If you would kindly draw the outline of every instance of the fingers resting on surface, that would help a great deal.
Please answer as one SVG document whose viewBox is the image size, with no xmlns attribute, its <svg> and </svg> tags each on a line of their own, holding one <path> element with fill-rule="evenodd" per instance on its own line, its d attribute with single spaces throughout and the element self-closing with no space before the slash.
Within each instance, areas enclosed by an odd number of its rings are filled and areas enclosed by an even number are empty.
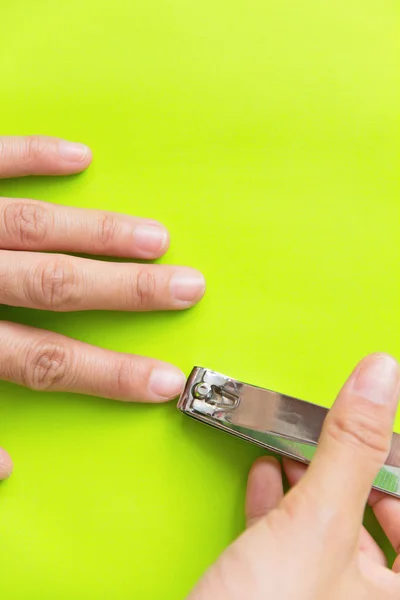
<svg viewBox="0 0 400 600">
<path fill-rule="evenodd" d="M 93 310 L 141 311 L 160 310 L 178 310 L 190 307 L 202 298 L 205 290 L 205 281 L 203 275 L 194 269 L 164 265 L 120 264 L 60 255 L 24 252 L 0 251 L 0 303 L 18 307 L 25 307 L 63 312 Z"/>
<path fill-rule="evenodd" d="M 169 244 L 169 237 L 166 228 L 156 221 L 125 216 L 110 212 L 63 207 L 33 200 L 5 199 L 1 200 L 0 213 L 0 247 L 4 249 L 72 252 L 123 257 L 150 258 L 158 258 L 166 252 Z M 30 175 L 69 175 L 83 171 L 89 166 L 92 156 L 90 149 L 85 145 L 52 137 L 40 136 L 12 137 L 2 136 L 0 140 L 0 178 L 20 177 Z"/>
<path fill-rule="evenodd" d="M 191 306 L 202 298 L 205 288 L 204 278 L 196 269 L 156 265 L 117 264 L 47 253 L 73 253 L 144 259 L 155 259 L 164 255 L 169 246 L 168 230 L 158 221 L 97 210 L 71 208 L 28 199 L 0 198 L 0 303 L 12 306 L 61 311 L 92 310 L 181 310 Z M 0 321 L 0 378 L 37 390 L 74 392 L 127 401 L 161 402 L 179 396 L 187 378 L 179 369 L 166 363 L 148 358 L 103 350 L 53 333 Z M 36 175 L 68 175 L 81 172 L 91 164 L 92 151 L 83 144 L 46 136 L 11 137 L 3 135 L 0 139 L 0 179 Z M 7 477 L 12 469 L 11 458 L 0 448 L 0 479 Z"/>
<path fill-rule="evenodd" d="M 2 198 L 0 205 L 0 248 L 11 250 L 49 251 L 82 253 L 94 255 L 146 259 L 155 259 L 165 254 L 169 246 L 169 235 L 167 229 L 160 223 L 154 220 L 134 217 L 106 211 L 61 206 L 39 201 L 22 199 Z"/>
<path fill-rule="evenodd" d="M 84 144 L 72 142 L 53 137 L 33 135 L 35 136 L 0 136 L 0 178 L 23 177 L 33 175 L 67 175 L 81 172 L 88 167 L 92 159 L 91 150 Z"/>
<path fill-rule="evenodd" d="M 35 390 L 72 392 L 125 401 L 158 402 L 169 400 L 178 396 L 184 387 L 186 379 L 184 374 L 174 366 L 154 359 L 111 351 L 91 346 L 79 341 L 46 331 L 7 322 L 0 322 L 0 379 L 16 383 Z"/>
<path fill-rule="evenodd" d="M 31 200 L 21 200 L 2 198 L 0 204 L 0 303 L 16 306 L 59 311 L 93 310 L 177 310 L 190 307 L 202 298 L 205 288 L 204 277 L 195 269 L 154 265 L 118 264 L 43 253 L 48 251 L 83 253 L 96 255 L 146 259 L 160 258 L 169 247 L 169 235 L 165 227 L 157 221 L 132 217 L 109 212 L 64 207 Z M 0 178 L 31 174 L 67 174 L 84 169 L 90 163 L 90 152 L 86 147 L 55 138 L 43 137 L 1 137 L 0 142 Z"/>
</svg>

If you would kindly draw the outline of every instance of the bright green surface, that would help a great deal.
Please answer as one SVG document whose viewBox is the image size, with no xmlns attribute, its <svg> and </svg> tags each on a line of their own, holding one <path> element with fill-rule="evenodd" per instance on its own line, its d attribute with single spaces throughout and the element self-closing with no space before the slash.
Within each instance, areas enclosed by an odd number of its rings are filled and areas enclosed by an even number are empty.
<svg viewBox="0 0 400 600">
<path fill-rule="evenodd" d="M 163 219 L 173 235 L 168 261 L 202 268 L 208 280 L 207 296 L 199 307 L 184 314 L 90 314 L 58 315 L 3 309 L 0 316 L 56 330 L 105 347 L 152 355 L 176 363 L 187 372 L 197 363 L 236 377 L 328 405 L 355 362 L 369 351 L 384 350 L 400 357 L 399 134 L 399 7 L 394 0 L 211 0 L 99 0 L 15 0 L 3 3 L 0 24 L 0 130 L 6 134 L 43 133 L 86 142 L 93 148 L 95 161 L 87 174 L 68 179 L 0 183 L 1 195 L 28 196 L 71 205 L 106 208 Z M 0 441 L 12 452 L 16 465 L 14 477 L 0 487 L 0 540 L 1 596 L 9 600 L 64 600 L 182 599 L 204 569 L 243 527 L 242 510 L 247 469 L 260 450 L 182 417 L 174 406 L 144 407 L 71 396 L 38 394 L 1 384 Z"/>
</svg>

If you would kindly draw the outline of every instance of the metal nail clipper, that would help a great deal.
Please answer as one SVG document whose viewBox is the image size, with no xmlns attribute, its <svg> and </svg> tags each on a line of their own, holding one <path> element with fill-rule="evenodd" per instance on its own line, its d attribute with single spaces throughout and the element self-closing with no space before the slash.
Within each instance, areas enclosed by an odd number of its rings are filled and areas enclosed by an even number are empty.
<svg viewBox="0 0 400 600">
<path fill-rule="evenodd" d="M 178 402 L 178 410 L 200 421 L 277 453 L 308 464 L 314 456 L 324 420 L 328 412 L 326 408 L 266 389 L 244 383 L 205 368 L 194 367 L 188 379 L 185 388 Z M 390 452 L 385 464 L 378 474 L 373 487 L 386 493 L 400 498 L 400 435 L 394 433 Z"/>
</svg>

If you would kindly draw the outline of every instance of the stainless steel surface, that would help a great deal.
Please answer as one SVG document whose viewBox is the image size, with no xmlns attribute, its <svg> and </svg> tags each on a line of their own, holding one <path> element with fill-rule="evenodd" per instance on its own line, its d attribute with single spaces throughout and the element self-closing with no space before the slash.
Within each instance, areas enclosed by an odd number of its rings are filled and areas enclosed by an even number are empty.
<svg viewBox="0 0 400 600">
<path fill-rule="evenodd" d="M 232 379 L 221 374 L 201 367 L 195 367 L 189 377 L 185 389 L 178 402 L 178 408 L 184 413 L 200 421 L 270 450 L 308 464 L 314 455 L 328 409 L 298 399 Z M 400 436 L 394 433 L 390 452 L 387 460 L 377 477 L 373 487 L 396 497 L 400 497 Z"/>
</svg>

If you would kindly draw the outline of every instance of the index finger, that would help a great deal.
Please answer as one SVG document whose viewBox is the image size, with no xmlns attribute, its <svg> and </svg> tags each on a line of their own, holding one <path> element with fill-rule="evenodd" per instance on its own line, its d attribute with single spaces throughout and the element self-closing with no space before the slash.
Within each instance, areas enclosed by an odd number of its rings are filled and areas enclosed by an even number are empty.
<svg viewBox="0 0 400 600">
<path fill-rule="evenodd" d="M 322 507 L 335 516 L 340 515 L 342 526 L 348 526 L 358 533 L 369 494 L 374 481 L 388 454 L 390 447 L 400 385 L 399 365 L 395 359 L 388 355 L 376 354 L 365 358 L 355 369 L 341 391 L 333 407 L 326 418 L 315 456 L 306 474 L 299 484 L 298 488 L 306 486 L 315 508 Z"/>
<path fill-rule="evenodd" d="M 32 175 L 66 175 L 78 173 L 87 168 L 91 162 L 92 156 L 90 149 L 84 144 L 72 142 L 53 137 L 43 136 L 28 136 L 22 137 L 0 136 L 0 178 L 22 177 Z"/>
</svg>

